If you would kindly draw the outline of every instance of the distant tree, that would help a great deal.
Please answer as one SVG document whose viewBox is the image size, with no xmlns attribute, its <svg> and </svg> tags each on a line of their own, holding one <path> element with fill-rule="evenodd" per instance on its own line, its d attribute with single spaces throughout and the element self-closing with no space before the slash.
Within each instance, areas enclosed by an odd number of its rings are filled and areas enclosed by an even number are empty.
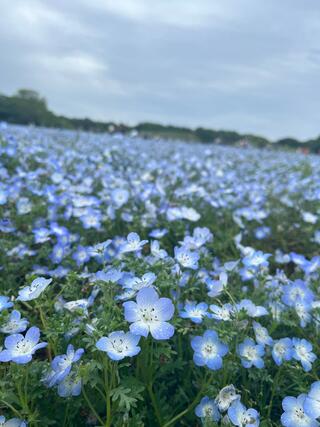
<svg viewBox="0 0 320 427">
<path fill-rule="evenodd" d="M 39 93 L 37 91 L 30 89 L 19 89 L 15 95 L 14 96 L 21 99 L 28 101 L 36 102 L 43 105 L 46 109 L 47 107 L 47 102 L 45 98 L 41 97 Z"/>
</svg>

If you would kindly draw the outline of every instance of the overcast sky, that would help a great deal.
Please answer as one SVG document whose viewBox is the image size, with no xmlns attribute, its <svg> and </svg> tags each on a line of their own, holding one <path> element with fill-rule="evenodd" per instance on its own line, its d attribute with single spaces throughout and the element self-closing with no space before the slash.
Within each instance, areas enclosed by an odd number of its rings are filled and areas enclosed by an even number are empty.
<svg viewBox="0 0 320 427">
<path fill-rule="evenodd" d="M 193 127 L 200 126 L 260 134 L 274 139 L 289 136 L 305 139 L 320 135 L 320 0 L 67 0 L 2 0 L 0 14 L 0 92 L 11 94 L 21 87 L 36 89 L 47 98 L 50 109 L 57 113 L 69 116 L 130 123 L 149 121 Z"/>
</svg>

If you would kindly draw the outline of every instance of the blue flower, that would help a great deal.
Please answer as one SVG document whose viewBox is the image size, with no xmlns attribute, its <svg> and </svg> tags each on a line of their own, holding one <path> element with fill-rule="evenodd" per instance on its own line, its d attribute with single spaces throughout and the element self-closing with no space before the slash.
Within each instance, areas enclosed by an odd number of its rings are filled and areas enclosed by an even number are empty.
<svg viewBox="0 0 320 427">
<path fill-rule="evenodd" d="M 69 343 L 66 354 L 56 356 L 51 363 L 51 367 L 53 371 L 53 375 L 50 375 L 50 380 L 47 386 L 51 387 L 56 384 L 60 383 L 70 372 L 73 364 L 79 361 L 82 356 L 85 350 L 81 348 L 75 351 L 73 345 Z"/>
<path fill-rule="evenodd" d="M 260 240 L 265 238 L 269 236 L 271 231 L 270 228 L 271 227 L 263 226 L 261 227 L 256 228 L 254 234 L 255 232 L 255 237 Z"/>
<path fill-rule="evenodd" d="M 186 236 L 183 241 L 182 244 L 186 247 L 190 249 L 197 249 L 201 248 L 204 244 L 212 240 L 213 236 L 209 229 L 205 227 L 201 228 L 202 227 L 196 227 L 193 232 L 193 236 Z"/>
<path fill-rule="evenodd" d="M 9 297 L 5 296 L 0 296 L 0 312 L 1 312 L 7 309 L 12 307 L 13 305 L 13 303 L 9 301 Z"/>
<path fill-rule="evenodd" d="M 316 418 L 311 417 L 305 412 L 304 407 L 306 396 L 305 394 L 300 394 L 297 398 L 290 396 L 285 397 L 282 402 L 282 407 L 284 412 L 281 416 L 281 422 L 283 426 L 288 427 L 316 427 L 320 424 L 314 419 Z"/>
<path fill-rule="evenodd" d="M 217 333 L 213 330 L 207 330 L 203 336 L 197 336 L 192 339 L 191 344 L 194 351 L 194 355 L 193 357 L 194 363 L 198 366 L 206 366 L 212 370 L 217 370 L 222 368 L 223 362 L 222 358 L 228 353 L 228 346 L 220 341 Z"/>
<path fill-rule="evenodd" d="M 76 251 L 76 252 L 73 253 L 72 257 L 76 262 L 78 266 L 79 266 L 87 262 L 90 258 L 90 252 L 89 248 L 79 245 Z"/>
<path fill-rule="evenodd" d="M 42 277 L 38 277 L 32 281 L 31 285 L 26 287 L 19 291 L 19 296 L 18 294 L 17 300 L 24 301 L 30 301 L 35 299 L 39 297 L 43 291 L 47 288 L 52 281 L 52 279 L 46 279 Z"/>
<path fill-rule="evenodd" d="M 234 314 L 234 308 L 231 304 L 227 303 L 220 307 L 220 306 L 213 304 L 210 305 L 210 309 L 212 312 L 212 314 L 210 314 L 210 317 L 216 320 L 221 321 L 227 321 L 231 320 Z"/>
<path fill-rule="evenodd" d="M 93 228 L 98 230 L 101 226 L 102 215 L 101 215 L 100 211 L 95 210 L 91 208 L 88 208 L 85 212 L 80 218 L 84 228 L 87 229 Z"/>
<path fill-rule="evenodd" d="M 279 366 L 285 361 L 288 361 L 292 359 L 293 355 L 293 347 L 292 340 L 289 338 L 282 338 L 281 340 L 275 341 L 272 350 L 272 356 L 276 364 Z"/>
<path fill-rule="evenodd" d="M 53 247 L 52 252 L 50 256 L 51 261 L 56 264 L 59 264 L 69 252 L 70 250 L 69 246 L 63 243 L 63 244 L 59 242 Z"/>
<path fill-rule="evenodd" d="M 318 382 L 314 382 L 311 386 L 311 389 L 306 397 L 304 404 L 304 410 L 308 416 L 309 416 L 314 419 L 316 419 L 320 417 L 320 381 L 316 381 Z"/>
<path fill-rule="evenodd" d="M 160 245 L 158 241 L 156 240 L 151 242 L 150 248 L 152 256 L 153 256 L 156 258 L 163 259 L 167 257 L 168 256 L 167 252 L 163 249 L 160 249 Z"/>
<path fill-rule="evenodd" d="M 149 234 L 150 237 L 154 238 L 159 239 L 166 235 L 168 232 L 168 230 L 166 229 L 156 229 L 152 230 Z M 320 232 L 319 233 L 320 235 Z"/>
<path fill-rule="evenodd" d="M 208 305 L 206 303 L 202 302 L 197 304 L 196 302 L 186 302 L 183 310 L 179 313 L 181 318 L 188 318 L 195 323 L 202 323 L 203 318 L 207 316 Z"/>
<path fill-rule="evenodd" d="M 228 410 L 228 416 L 230 420 L 234 426 L 243 427 L 259 427 L 259 415 L 257 411 L 253 408 L 248 409 L 238 400 L 231 404 Z"/>
<path fill-rule="evenodd" d="M 264 253 L 261 251 L 252 251 L 250 254 L 245 257 L 244 257 L 242 261 L 245 266 L 250 269 L 251 268 L 255 269 L 261 267 L 267 267 L 269 264 L 268 259 L 271 255 L 272 254 Z"/>
<path fill-rule="evenodd" d="M 6 419 L 4 416 L 0 416 L 0 426 L 3 427 L 27 427 L 27 423 L 24 421 L 20 419 L 16 418 L 12 418 L 6 421 Z"/>
<path fill-rule="evenodd" d="M 15 334 L 20 333 L 25 331 L 29 323 L 27 319 L 23 318 L 21 318 L 21 315 L 19 311 L 15 310 L 13 310 L 10 315 L 8 319 L 5 322 L 0 328 L 0 332 L 7 334 Z"/>
<path fill-rule="evenodd" d="M 251 300 L 247 299 L 242 299 L 237 305 L 236 303 L 236 308 L 238 311 L 243 310 L 245 310 L 248 316 L 253 318 L 258 317 L 260 317 L 268 314 L 268 312 L 265 307 L 261 306 L 256 306 Z"/>
<path fill-rule="evenodd" d="M 273 344 L 273 340 L 270 336 L 267 329 L 260 324 L 260 323 L 253 321 L 253 327 L 255 335 L 256 340 L 258 344 L 265 345 L 263 346 L 267 345 L 271 346 Z"/>
<path fill-rule="evenodd" d="M 209 277 L 206 278 L 205 281 L 208 291 L 208 296 L 212 297 L 216 297 L 220 295 L 223 292 L 227 285 L 228 281 L 228 277 L 227 272 L 223 271 L 219 273 L 219 278 L 218 280 L 214 280 Z"/>
<path fill-rule="evenodd" d="M 311 319 L 312 319 L 310 311 L 312 310 L 312 305 L 313 304 L 297 300 L 295 303 L 294 308 L 300 320 L 300 325 L 303 329 L 307 324 L 310 323 Z"/>
<path fill-rule="evenodd" d="M 152 288 L 143 288 L 137 293 L 136 302 L 130 301 L 124 303 L 125 315 L 126 320 L 131 323 L 130 330 L 133 334 L 140 335 L 147 337 L 149 333 L 157 340 L 162 340 L 171 338 L 174 333 L 174 328 L 170 323 L 166 322 L 173 317 L 174 311 L 174 306 L 171 300 L 167 298 L 159 298 L 157 292 Z"/>
<path fill-rule="evenodd" d="M 206 396 L 201 399 L 200 403 L 196 406 L 195 411 L 196 416 L 202 419 L 215 421 L 216 422 L 220 420 L 221 416 L 218 409 L 217 405 L 214 400 L 208 398 L 210 397 Z"/>
<path fill-rule="evenodd" d="M 264 346 L 260 344 L 256 344 L 252 339 L 246 338 L 243 343 L 239 344 L 237 351 L 241 359 L 242 366 L 246 368 L 250 368 L 254 366 L 260 369 L 264 367 L 264 362 L 262 358 L 265 352 Z"/>
<path fill-rule="evenodd" d="M 227 411 L 230 406 L 234 401 L 239 399 L 241 397 L 236 392 L 235 386 L 231 384 L 226 386 L 221 389 L 215 399 L 215 401 L 217 405 L 220 412 L 224 412 Z"/>
<path fill-rule="evenodd" d="M 46 347 L 48 343 L 44 342 L 39 343 L 40 336 L 40 332 L 39 328 L 35 327 L 31 327 L 26 333 L 26 335 L 24 336 L 20 334 L 14 334 L 7 337 L 4 342 L 5 350 L 0 351 L 0 362 L 7 362 L 12 361 L 18 364 L 24 364 L 30 362 L 32 359 L 32 355 L 39 349 Z"/>
<path fill-rule="evenodd" d="M 310 371 L 312 367 L 312 363 L 317 359 L 317 357 L 312 351 L 313 347 L 311 343 L 305 339 L 293 338 L 292 340 L 294 348 L 293 349 L 293 358 L 296 360 L 301 362 L 303 368 L 306 372 Z"/>
<path fill-rule="evenodd" d="M 193 252 L 188 249 L 189 248 L 183 247 L 175 247 L 174 250 L 175 257 L 178 262 L 181 266 L 185 268 L 189 268 L 195 270 L 198 268 L 199 255 L 197 252 Z"/>
<path fill-rule="evenodd" d="M 128 234 L 126 242 L 122 245 L 121 244 L 120 251 L 121 253 L 136 252 L 142 249 L 144 245 L 149 242 L 146 240 L 140 240 L 140 238 L 138 234 L 134 232 L 132 232 Z"/>
<path fill-rule="evenodd" d="M 50 240 L 50 235 L 51 231 L 49 229 L 43 227 L 32 229 L 35 236 L 35 243 L 43 243 L 49 240 Z"/>
<path fill-rule="evenodd" d="M 123 206 L 128 201 L 129 197 L 129 193 L 127 190 L 123 189 L 114 189 L 111 194 L 111 198 L 116 207 L 119 208 Z"/>
<path fill-rule="evenodd" d="M 80 376 L 76 373 L 72 373 L 65 377 L 61 383 L 58 386 L 57 392 L 60 397 L 71 397 L 71 396 L 75 397 L 80 395 L 81 393 L 82 381 Z"/>
<path fill-rule="evenodd" d="M 314 300 L 314 295 L 312 291 L 308 287 L 306 283 L 299 279 L 292 282 L 287 285 L 283 286 L 283 292 L 282 299 L 283 303 L 290 307 L 294 307 L 297 301 L 305 303 L 310 303 Z"/>
<path fill-rule="evenodd" d="M 96 347 L 100 350 L 106 352 L 111 359 L 116 361 L 121 360 L 126 357 L 132 357 L 138 354 L 142 350 L 138 345 L 141 336 L 135 335 L 133 333 L 129 332 L 126 333 L 122 331 L 115 331 L 110 333 L 108 337 L 104 337 L 100 338 L 96 344 Z"/>
</svg>

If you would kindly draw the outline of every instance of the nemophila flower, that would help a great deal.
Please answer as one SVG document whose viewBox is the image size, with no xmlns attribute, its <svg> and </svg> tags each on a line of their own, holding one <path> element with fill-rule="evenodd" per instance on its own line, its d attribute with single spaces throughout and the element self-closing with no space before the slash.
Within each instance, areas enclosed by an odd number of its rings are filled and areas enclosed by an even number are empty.
<svg viewBox="0 0 320 427">
<path fill-rule="evenodd" d="M 307 415 L 314 419 L 316 419 L 320 417 L 320 381 L 317 381 L 312 384 L 309 392 L 305 399 L 303 407 Z"/>
<path fill-rule="evenodd" d="M 307 259 L 303 255 L 295 253 L 296 252 L 292 252 L 289 254 L 292 262 L 296 264 L 297 266 L 301 267 L 307 263 Z"/>
<path fill-rule="evenodd" d="M 306 274 L 309 275 L 310 275 L 318 271 L 320 267 L 320 258 L 319 256 L 315 256 L 309 261 L 308 261 L 303 265 L 301 267 Z"/>
<path fill-rule="evenodd" d="M 251 268 L 266 267 L 269 265 L 268 259 L 271 255 L 272 254 L 264 253 L 261 251 L 254 251 L 250 253 L 250 254 L 243 258 L 242 262 L 247 268 Z"/>
<path fill-rule="evenodd" d="M 313 241 L 318 244 L 320 244 L 320 230 L 316 230 L 314 233 Z"/>
<path fill-rule="evenodd" d="M 197 323 L 202 323 L 203 318 L 207 316 L 208 305 L 206 303 L 202 302 L 197 304 L 196 302 L 186 302 L 184 306 L 183 310 L 180 311 L 179 316 L 183 318 L 189 318 L 192 322 Z"/>
<path fill-rule="evenodd" d="M 50 234 L 52 232 L 48 229 L 44 227 L 39 227 L 41 228 L 37 228 L 33 229 L 35 243 L 43 243 L 49 240 L 50 240 Z"/>
<path fill-rule="evenodd" d="M 235 387 L 231 384 L 222 388 L 219 393 L 215 399 L 215 403 L 216 403 L 220 412 L 224 412 L 227 411 L 230 406 L 234 401 L 239 399 L 240 397 L 241 396 L 236 393 L 236 391 Z"/>
<path fill-rule="evenodd" d="M 252 268 L 241 268 L 239 271 L 240 276 L 242 281 L 246 282 L 247 281 L 254 279 L 256 275 L 259 271 L 259 270 Z"/>
<path fill-rule="evenodd" d="M 253 327 L 255 335 L 256 340 L 258 344 L 267 345 L 271 346 L 273 344 L 273 340 L 270 336 L 267 329 L 260 324 L 260 323 L 253 321 Z"/>
<path fill-rule="evenodd" d="M 100 280 L 106 282 L 110 282 L 115 283 L 117 282 L 122 278 L 123 274 L 121 271 L 115 268 L 112 268 L 106 271 L 97 271 L 95 274 L 97 280 Z"/>
<path fill-rule="evenodd" d="M 156 229 L 152 230 L 149 234 L 150 237 L 157 239 L 159 239 L 165 236 L 168 232 L 168 230 L 164 228 L 165 229 Z"/>
<path fill-rule="evenodd" d="M 125 280 L 124 285 L 125 288 L 134 289 L 132 290 L 137 291 L 145 287 L 151 287 L 155 281 L 157 277 L 153 272 L 146 272 L 141 278 L 137 277 L 129 278 Z"/>
<path fill-rule="evenodd" d="M 214 400 L 210 399 L 207 395 L 201 399 L 200 403 L 196 406 L 195 411 L 196 416 L 202 419 L 215 421 L 216 422 L 220 420 L 221 416 L 218 409 L 217 405 Z"/>
<path fill-rule="evenodd" d="M 294 338 L 292 339 L 293 347 L 293 358 L 298 361 L 300 361 L 301 364 L 303 368 L 306 372 L 310 371 L 312 367 L 312 363 L 317 359 L 317 357 L 312 351 L 313 347 L 311 343 L 304 339 Z"/>
<path fill-rule="evenodd" d="M 200 249 L 203 245 L 211 240 L 212 240 L 213 236 L 209 229 L 205 227 L 201 228 L 197 226 L 194 230 L 194 231 L 192 236 L 186 236 L 183 241 L 184 242 L 181 242 L 183 246 L 188 248 L 194 250 Z"/>
<path fill-rule="evenodd" d="M 243 343 L 238 345 L 237 351 L 241 359 L 242 366 L 246 368 L 250 368 L 254 366 L 260 369 L 264 367 L 264 362 L 262 357 L 265 353 L 264 346 L 260 344 L 256 344 L 252 339 L 246 338 Z"/>
<path fill-rule="evenodd" d="M 214 280 L 209 277 L 206 278 L 205 281 L 208 291 L 208 296 L 212 297 L 216 297 L 220 295 L 223 292 L 227 285 L 228 281 L 228 277 L 227 272 L 223 271 L 219 273 L 219 278 L 218 280 Z"/>
<path fill-rule="evenodd" d="M 6 419 L 4 416 L 0 416 L 0 426 L 3 427 L 27 427 L 27 423 L 23 420 L 16 418 L 12 418 L 6 421 Z"/>
<path fill-rule="evenodd" d="M 52 249 L 52 254 L 51 252 L 50 258 L 53 263 L 58 264 L 68 255 L 70 251 L 70 247 L 67 245 L 59 243 L 57 243 Z"/>
<path fill-rule="evenodd" d="M 62 308 L 66 309 L 71 312 L 83 311 L 83 313 L 87 315 L 88 313 L 88 308 L 92 306 L 97 295 L 99 291 L 99 287 L 95 287 L 88 298 L 85 298 L 77 300 L 66 302 L 62 299 L 59 300 L 59 304 L 60 308 Z"/>
<path fill-rule="evenodd" d="M 89 261 L 90 257 L 90 253 L 89 248 L 79 245 L 76 251 L 76 252 L 73 253 L 72 257 L 76 262 L 78 266 L 79 266 Z"/>
<path fill-rule="evenodd" d="M 4 311 L 5 310 L 12 307 L 13 305 L 13 304 L 9 299 L 9 297 L 5 296 L 0 296 L 0 312 Z"/>
<path fill-rule="evenodd" d="M 24 301 L 30 301 L 35 299 L 39 297 L 49 285 L 52 281 L 52 279 L 46 279 L 43 277 L 39 277 L 35 279 L 34 279 L 30 285 L 20 290 L 18 295 L 17 300 Z"/>
<path fill-rule="evenodd" d="M 285 397 L 282 402 L 282 407 L 284 412 L 281 416 L 281 422 L 283 426 L 288 427 L 316 427 L 320 425 L 315 419 L 314 417 L 310 417 L 306 412 L 304 408 L 306 398 L 306 394 L 300 394 L 297 398 L 290 396 Z"/>
<path fill-rule="evenodd" d="M 156 240 L 154 241 L 152 241 L 150 247 L 151 255 L 155 257 L 156 258 L 163 259 L 167 257 L 168 256 L 167 252 L 163 249 L 160 249 L 160 243 Z"/>
<path fill-rule="evenodd" d="M 167 298 L 159 298 L 157 292 L 152 288 L 143 288 L 137 293 L 136 302 L 130 301 L 124 303 L 125 315 L 125 319 L 132 324 L 130 326 L 130 330 L 133 334 L 140 335 L 147 337 L 150 332 L 153 337 L 158 340 L 168 339 L 172 337 L 174 333 L 174 327 L 168 322 L 172 317 L 174 313 L 174 306 L 171 300 Z"/>
<path fill-rule="evenodd" d="M 127 190 L 123 189 L 116 189 L 112 191 L 111 195 L 111 199 L 116 207 L 119 208 L 126 204 L 129 198 L 129 193 Z"/>
<path fill-rule="evenodd" d="M 188 248 L 184 247 L 175 247 L 174 250 L 175 258 L 181 266 L 185 268 L 189 268 L 195 270 L 198 268 L 199 255 L 198 253 L 194 251 L 194 252 L 190 251 Z"/>
<path fill-rule="evenodd" d="M 81 221 L 85 229 L 89 229 L 93 228 L 98 230 L 101 226 L 101 224 L 102 216 L 100 211 L 90 208 L 88 208 L 85 212 L 80 218 Z"/>
<path fill-rule="evenodd" d="M 228 416 L 230 420 L 234 426 L 243 427 L 258 427 L 260 422 L 259 419 L 259 414 L 256 410 L 251 408 L 247 409 L 239 400 L 235 400 L 231 405 L 228 410 Z"/>
<path fill-rule="evenodd" d="M 8 197 L 7 191 L 3 188 L 0 188 L 0 205 L 5 205 L 7 203 Z"/>
<path fill-rule="evenodd" d="M 52 361 L 51 366 L 53 375 L 50 375 L 50 380 L 47 386 L 51 387 L 56 384 L 60 383 L 70 372 L 73 364 L 79 361 L 85 351 L 82 348 L 75 350 L 72 344 L 69 344 L 67 348 L 66 354 L 56 356 Z"/>
<path fill-rule="evenodd" d="M 300 325 L 303 329 L 312 319 L 310 311 L 312 310 L 312 304 L 310 303 L 305 302 L 301 301 L 297 301 L 294 306 L 295 311 L 298 316 L 300 320 Z"/>
<path fill-rule="evenodd" d="M 111 245 L 112 241 L 111 239 L 107 239 L 107 240 L 94 245 L 88 248 L 89 250 L 90 256 L 94 258 L 99 261 L 103 261 L 105 256 L 105 253 L 108 247 Z"/>
<path fill-rule="evenodd" d="M 193 357 L 194 363 L 198 366 L 206 366 L 212 370 L 217 370 L 222 368 L 223 360 L 222 358 L 228 353 L 228 346 L 220 341 L 217 332 L 213 330 L 207 330 L 203 336 L 198 336 L 194 337 L 191 341 L 191 345 L 194 351 L 194 355 Z"/>
<path fill-rule="evenodd" d="M 35 327 L 31 327 L 24 336 L 20 334 L 14 334 L 7 337 L 4 342 L 5 349 L 0 352 L 0 362 L 7 362 L 11 361 L 20 364 L 24 364 L 30 362 L 32 359 L 32 355 L 39 349 L 46 347 L 48 343 L 44 342 L 39 343 L 40 336 L 40 332 L 39 328 Z"/>
<path fill-rule="evenodd" d="M 11 233 L 15 231 L 15 227 L 13 226 L 11 221 L 8 219 L 0 219 L 0 231 L 4 233 Z"/>
<path fill-rule="evenodd" d="M 313 214 L 313 213 L 305 211 L 302 211 L 301 214 L 303 220 L 308 223 L 312 224 L 316 224 L 316 223 L 318 220 L 318 216 Z"/>
<path fill-rule="evenodd" d="M 149 242 L 146 240 L 140 240 L 140 238 L 138 234 L 134 232 L 132 232 L 128 234 L 126 241 L 120 248 L 120 252 L 123 253 L 136 252 L 142 249 L 144 245 Z"/>
<path fill-rule="evenodd" d="M 293 357 L 293 344 L 291 339 L 289 338 L 283 338 L 279 340 L 274 342 L 272 350 L 272 356 L 276 364 L 279 366 L 285 361 L 290 361 Z"/>
<path fill-rule="evenodd" d="M 63 380 L 58 386 L 57 391 L 59 396 L 62 397 L 71 397 L 71 396 L 75 397 L 80 395 L 81 394 L 82 382 L 81 377 L 76 373 L 71 373 L 63 379 Z"/>
<path fill-rule="evenodd" d="M 283 286 L 283 293 L 282 300 L 285 305 L 292 307 L 294 307 L 297 302 L 311 303 L 314 299 L 314 295 L 305 282 L 299 279 L 295 280 L 295 281 Z"/>
<path fill-rule="evenodd" d="M 123 359 L 126 357 L 132 357 L 138 354 L 141 350 L 138 344 L 141 337 L 130 332 L 118 331 L 110 333 L 108 337 L 104 337 L 100 338 L 96 344 L 96 347 L 100 350 L 106 352 L 109 357 L 113 360 L 118 361 Z"/>
<path fill-rule="evenodd" d="M 27 329 L 28 323 L 29 323 L 27 319 L 23 318 L 21 318 L 21 315 L 19 311 L 15 310 L 13 310 L 10 314 L 8 318 L 1 326 L 0 328 L 0 332 L 7 334 L 15 334 L 23 332 Z"/>
<path fill-rule="evenodd" d="M 247 299 L 243 299 L 237 304 L 236 305 L 236 310 L 239 311 L 244 310 L 247 314 L 248 316 L 253 318 L 258 317 L 260 317 L 268 314 L 268 312 L 266 308 L 262 306 L 256 306 L 252 301 Z"/>
<path fill-rule="evenodd" d="M 290 262 L 291 258 L 289 254 L 286 254 L 281 251 L 282 250 L 277 249 L 275 252 L 275 261 L 280 264 L 286 264 Z"/>
<path fill-rule="evenodd" d="M 27 197 L 22 197 L 17 201 L 16 206 L 18 215 L 24 215 L 30 213 L 32 209 L 32 205 L 30 201 Z"/>
<path fill-rule="evenodd" d="M 231 320 L 234 315 L 234 308 L 231 304 L 227 303 L 220 307 L 220 306 L 213 304 L 210 305 L 210 309 L 212 313 L 210 316 L 212 318 L 219 321 L 227 321 Z"/>
<path fill-rule="evenodd" d="M 260 240 L 261 240 L 269 236 L 271 231 L 270 228 L 271 227 L 263 226 L 261 227 L 257 227 L 259 228 L 255 229 L 255 237 Z"/>
</svg>

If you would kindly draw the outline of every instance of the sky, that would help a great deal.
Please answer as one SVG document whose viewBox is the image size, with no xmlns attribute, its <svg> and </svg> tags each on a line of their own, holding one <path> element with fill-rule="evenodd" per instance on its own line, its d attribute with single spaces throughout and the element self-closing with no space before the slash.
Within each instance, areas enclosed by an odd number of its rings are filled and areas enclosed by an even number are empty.
<svg viewBox="0 0 320 427">
<path fill-rule="evenodd" d="M 193 127 L 233 130 L 265 136 L 273 140 L 289 136 L 301 139 L 315 138 L 320 132 L 320 0 L 64 0 L 1 0 L 0 20 L 0 93 L 12 94 L 19 88 L 35 89 L 46 98 L 51 111 L 71 117 L 89 117 L 96 120 L 123 122 L 132 125 L 144 121 Z"/>
</svg>

